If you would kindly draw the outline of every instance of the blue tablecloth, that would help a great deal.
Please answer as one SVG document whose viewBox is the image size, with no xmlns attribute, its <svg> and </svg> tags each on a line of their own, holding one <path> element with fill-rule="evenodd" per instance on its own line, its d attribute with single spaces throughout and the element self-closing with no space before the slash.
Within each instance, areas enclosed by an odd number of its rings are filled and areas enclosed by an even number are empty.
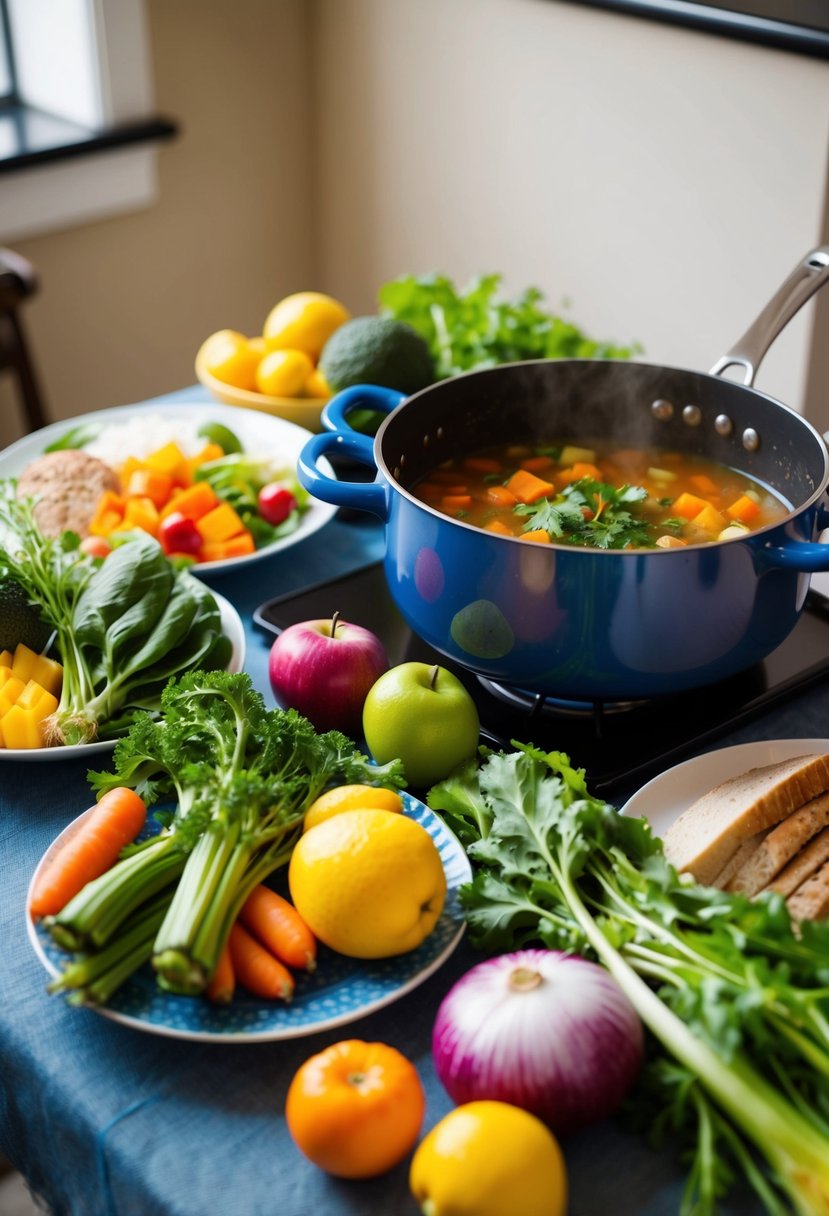
<svg viewBox="0 0 829 1216">
<path fill-rule="evenodd" d="M 56 1216 L 305 1216 L 404 1216 L 417 1210 L 408 1190 L 406 1162 L 381 1179 L 356 1183 L 336 1181 L 311 1166 L 291 1144 L 282 1113 L 287 1086 L 298 1065 L 312 1053 L 345 1036 L 384 1041 L 397 1047 L 416 1063 L 427 1094 L 426 1130 L 452 1107 L 434 1074 L 430 1056 L 431 1026 L 438 1003 L 453 981 L 477 959 L 466 943 L 431 979 L 395 1004 L 345 1028 L 288 1042 L 227 1045 L 186 1041 L 144 1033 L 87 1010 L 72 1009 L 45 992 L 46 976 L 25 935 L 24 895 L 37 860 L 64 825 L 91 802 L 84 760 L 38 764 L 0 762 L 0 1147 Z M 563 1142 L 571 1183 L 571 1216 L 668 1216 L 678 1210 L 682 1174 L 670 1154 L 658 1155 L 614 1123 Z M 378 559 L 383 554 L 383 527 L 369 518 L 344 522 L 338 518 L 296 548 L 210 581 L 240 612 L 247 632 L 246 670 L 272 704 L 267 678 L 268 639 L 252 625 L 251 613 L 262 601 Z M 763 738 L 818 737 L 827 735 L 827 692 L 819 686 L 723 740 L 723 745 Z M 514 1216 L 522 1216 L 518 1195 Z M 741 1212 L 757 1212 L 750 1202 Z"/>
</svg>

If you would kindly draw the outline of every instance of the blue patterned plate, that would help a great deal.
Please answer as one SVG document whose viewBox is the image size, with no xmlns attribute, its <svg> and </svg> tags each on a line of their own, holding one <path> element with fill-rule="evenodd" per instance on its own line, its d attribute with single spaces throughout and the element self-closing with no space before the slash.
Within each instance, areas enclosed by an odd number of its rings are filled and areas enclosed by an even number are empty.
<svg viewBox="0 0 829 1216">
<path fill-rule="evenodd" d="M 264 1001 L 238 989 L 230 1006 L 215 1006 L 204 999 L 170 995 L 159 989 L 149 966 L 142 968 L 116 992 L 109 1005 L 98 1010 L 102 1015 L 144 1031 L 181 1039 L 250 1042 L 289 1039 L 328 1030 L 354 1021 L 401 998 L 432 975 L 454 951 L 464 931 L 464 920 L 458 897 L 459 888 L 471 879 L 471 867 L 462 846 L 435 814 L 413 796 L 403 792 L 404 813 L 425 827 L 437 845 L 448 883 L 445 906 L 434 930 L 416 951 L 392 958 L 368 961 L 350 959 L 321 947 L 315 973 L 297 975 L 294 999 L 288 1004 Z M 58 975 L 68 956 L 56 947 L 40 924 L 35 924 L 27 913 L 28 934 L 37 955 L 51 976 Z M 41 860 L 40 867 L 66 834 L 72 833 L 84 816 L 80 816 L 63 831 Z"/>
</svg>

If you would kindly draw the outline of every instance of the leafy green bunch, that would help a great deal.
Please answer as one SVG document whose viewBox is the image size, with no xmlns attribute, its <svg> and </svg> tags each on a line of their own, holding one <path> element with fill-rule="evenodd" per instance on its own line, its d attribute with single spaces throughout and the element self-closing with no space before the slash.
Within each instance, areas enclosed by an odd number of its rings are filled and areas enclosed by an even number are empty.
<svg viewBox="0 0 829 1216">
<path fill-rule="evenodd" d="M 111 771 L 89 774 L 98 796 L 121 785 L 134 789 L 151 806 L 173 805 L 173 811 L 160 813 L 163 830 L 127 851 L 114 867 L 88 885 L 47 925 L 55 941 L 65 949 L 85 953 L 52 987 L 53 992 L 71 988 L 75 1002 L 104 1003 L 121 981 L 151 956 L 161 988 L 194 996 L 205 989 L 240 908 L 254 887 L 287 862 L 301 831 L 305 810 L 329 784 L 406 785 L 400 761 L 377 767 L 337 731 L 320 734 L 296 710 L 269 710 L 245 673 L 195 671 L 169 683 L 162 696 L 160 716 L 142 715 L 116 745 Z"/>
<path fill-rule="evenodd" d="M 574 323 L 551 310 L 539 288 L 529 287 L 512 300 L 499 296 L 503 275 L 493 273 L 475 277 L 461 290 L 445 274 L 405 275 L 382 285 L 377 295 L 381 313 L 409 324 L 427 341 L 436 369 L 436 379 L 444 379 L 469 370 L 488 368 L 504 363 L 543 358 L 629 358 L 642 349 L 636 344 L 623 345 L 591 339 Z"/>
<path fill-rule="evenodd" d="M 55 645 L 64 671 L 60 702 L 49 724 L 50 743 L 78 744 L 123 734 L 138 713 L 158 709 L 163 688 L 171 677 L 200 666 L 221 667 L 229 662 L 232 646 L 223 632 L 219 608 L 209 589 L 191 574 L 167 560 L 157 541 L 143 532 L 129 533 L 104 561 L 80 554 L 78 534 L 67 532 L 58 538 L 43 535 L 35 523 L 31 499 L 17 499 L 14 480 L 0 481 L 0 532 L 6 532 L 0 560 L 55 632 Z"/>
<path fill-rule="evenodd" d="M 687 882 L 668 862 L 646 820 L 627 817 L 587 792 L 583 771 L 572 768 L 566 755 L 516 743 L 512 754 L 483 751 L 483 763 L 471 761 L 429 792 L 428 802 L 462 841 L 473 863 L 474 878 L 460 893 L 474 945 L 498 953 L 533 943 L 586 955 L 602 963 L 625 991 L 649 1032 L 649 1059 L 636 1093 L 637 1117 L 665 1142 L 683 1145 L 690 1167 L 681 1213 L 686 1216 L 709 1216 L 737 1177 L 746 1180 L 773 1216 L 793 1211 L 802 1216 L 829 1215 L 829 922 L 793 925 L 780 895 L 750 899 Z"/>
</svg>

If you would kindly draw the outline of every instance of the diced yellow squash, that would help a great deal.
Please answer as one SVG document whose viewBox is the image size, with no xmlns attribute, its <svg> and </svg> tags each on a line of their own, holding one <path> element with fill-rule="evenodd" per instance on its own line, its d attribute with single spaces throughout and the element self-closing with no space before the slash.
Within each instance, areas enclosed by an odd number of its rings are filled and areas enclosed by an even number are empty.
<svg viewBox="0 0 829 1216">
<path fill-rule="evenodd" d="M 20 643 L 15 648 L 12 665 L 12 672 L 25 683 L 34 677 L 35 665 L 39 657 L 37 653 L 24 644 Z"/>
<path fill-rule="evenodd" d="M 578 462 L 594 463 L 596 458 L 595 450 L 573 445 L 565 445 L 562 449 L 559 458 L 559 464 L 562 466 L 568 466 Z"/>
<path fill-rule="evenodd" d="M 720 533 L 728 522 L 720 512 L 710 504 L 707 504 L 698 514 L 694 516 L 692 521 L 694 525 L 711 533 Z"/>
<path fill-rule="evenodd" d="M 13 660 L 12 652 L 8 650 L 3 650 L 0 654 L 0 669 L 7 668 L 11 668 Z"/>
<path fill-rule="evenodd" d="M 0 688 L 0 717 L 8 711 L 16 702 L 20 694 L 25 689 L 25 682 L 17 677 L 13 675 L 5 680 Z"/>
<path fill-rule="evenodd" d="M 103 492 L 97 503 L 94 515 L 88 526 L 88 530 L 91 535 L 106 537 L 120 526 L 125 508 L 125 500 L 123 496 L 108 490 Z"/>
<path fill-rule="evenodd" d="M 228 503 L 222 502 L 195 521 L 196 527 L 205 542 L 211 542 L 227 540 L 245 530 L 244 523 L 234 509 Z"/>
<path fill-rule="evenodd" d="M 25 709 L 30 710 L 41 716 L 46 716 L 55 711 L 59 702 L 55 696 L 33 679 L 28 681 L 23 690 L 17 698 L 16 706 Z"/>
<path fill-rule="evenodd" d="M 47 715 L 38 716 L 36 712 L 15 704 L 3 716 L 0 723 L 5 747 L 13 749 L 30 749 L 44 746 L 45 736 L 43 720 Z"/>
<path fill-rule="evenodd" d="M 31 678 L 51 694 L 58 695 L 61 691 L 63 668 L 58 661 L 39 654 L 33 670 Z"/>
</svg>

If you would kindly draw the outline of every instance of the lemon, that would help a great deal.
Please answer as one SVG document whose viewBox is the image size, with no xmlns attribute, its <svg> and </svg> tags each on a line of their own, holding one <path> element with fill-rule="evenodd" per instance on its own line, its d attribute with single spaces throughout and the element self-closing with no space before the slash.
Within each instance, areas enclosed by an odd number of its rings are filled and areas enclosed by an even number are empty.
<svg viewBox="0 0 829 1216">
<path fill-rule="evenodd" d="M 294 397 L 300 394 L 313 370 L 313 365 L 308 355 L 300 349 L 285 349 L 283 350 L 272 350 L 265 354 L 258 365 L 256 373 L 256 386 L 259 392 L 270 396 L 281 397 Z"/>
<path fill-rule="evenodd" d="M 244 334 L 228 329 L 224 329 L 214 333 L 205 340 L 198 352 L 197 362 L 201 361 L 208 372 L 218 380 L 234 387 L 252 391 L 256 389 L 256 371 L 262 355 Z"/>
<path fill-rule="evenodd" d="M 358 784 L 350 784 L 333 788 L 320 795 L 311 805 L 305 814 L 304 825 L 306 831 L 317 824 L 345 811 L 357 809 L 383 809 L 393 812 L 402 812 L 402 800 L 399 794 L 390 789 Z"/>
<path fill-rule="evenodd" d="M 305 396 L 323 399 L 326 399 L 332 396 L 333 391 L 320 370 L 317 367 L 311 374 L 304 387 L 303 392 Z"/>
<path fill-rule="evenodd" d="M 446 880 L 439 853 L 429 833 L 413 819 L 384 809 L 345 810 L 304 832 L 292 853 L 288 876 L 291 897 L 296 909 L 315 935 L 330 948 L 346 956 L 367 959 L 397 956 L 416 949 L 432 931 L 442 911 L 446 894 Z"/>
<path fill-rule="evenodd" d="M 563 1154 L 555 1137 L 539 1119 L 522 1109 L 499 1101 L 481 1100 L 458 1106 L 431 1129 L 416 1150 L 410 1166 L 410 1190 L 423 1211 L 433 1216 L 514 1216 L 518 1196 L 522 1216 L 564 1216 L 567 1205 L 568 1182 Z"/>
<path fill-rule="evenodd" d="M 331 334 L 350 318 L 350 313 L 340 302 L 328 295 L 317 292 L 301 292 L 287 296 L 274 306 L 266 319 L 263 329 L 263 336 L 269 349 L 302 349 L 315 363 Z"/>
</svg>

